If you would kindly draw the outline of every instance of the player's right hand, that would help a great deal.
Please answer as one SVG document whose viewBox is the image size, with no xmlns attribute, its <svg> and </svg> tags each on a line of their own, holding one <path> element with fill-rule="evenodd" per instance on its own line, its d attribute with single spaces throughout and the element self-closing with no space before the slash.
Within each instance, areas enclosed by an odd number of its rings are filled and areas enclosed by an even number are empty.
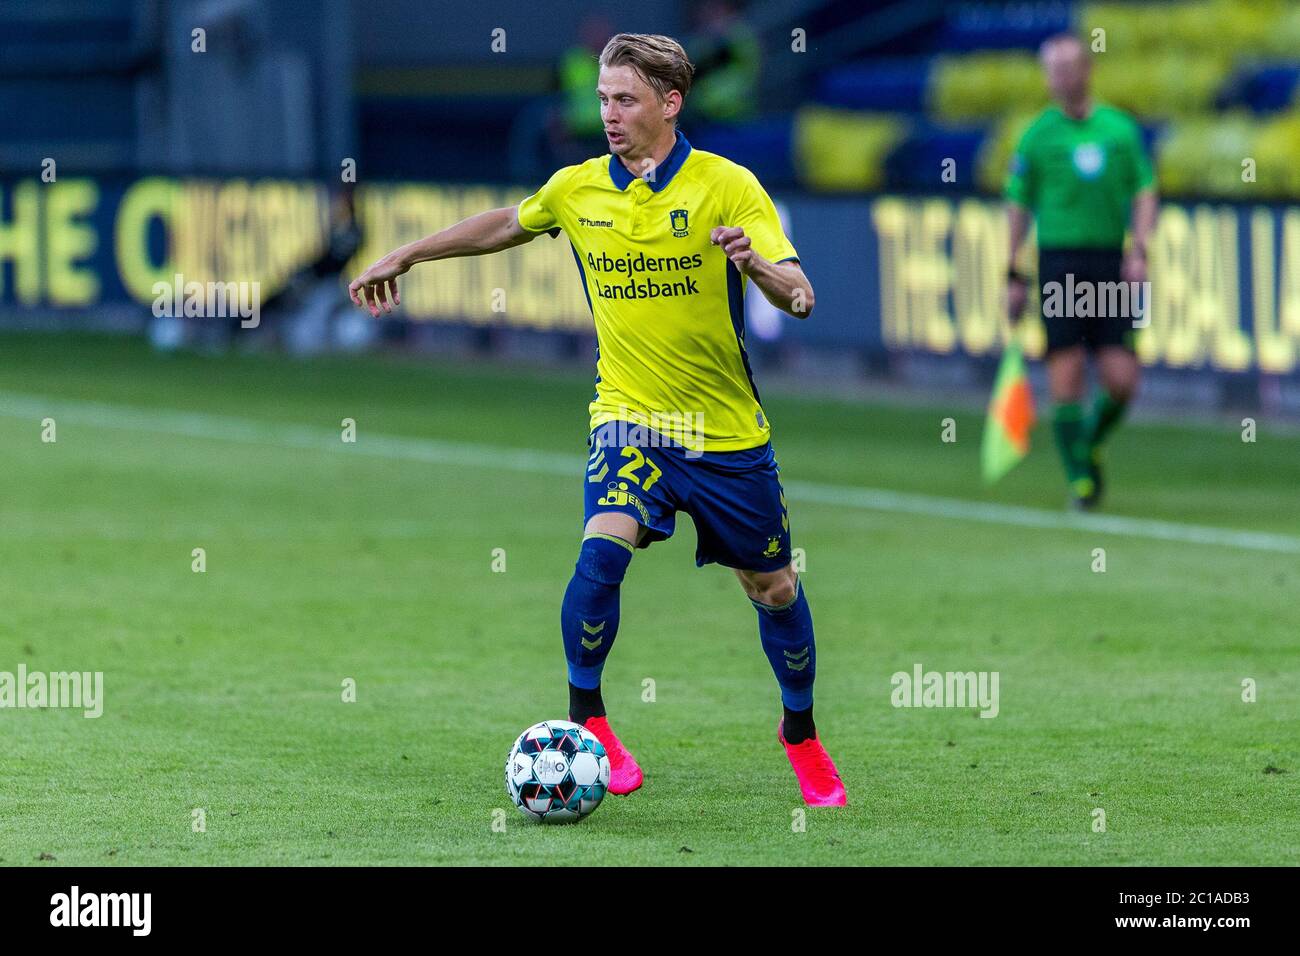
<svg viewBox="0 0 1300 956">
<path fill-rule="evenodd" d="M 1028 283 L 1023 277 L 1017 278 L 1009 278 L 1007 289 L 1007 303 L 1009 320 L 1013 326 L 1020 320 L 1026 306 L 1028 298 Z"/>
<path fill-rule="evenodd" d="M 392 312 L 394 306 L 401 305 L 396 279 L 411 268 L 395 251 L 378 260 L 349 284 L 349 294 L 354 304 L 369 311 L 374 317 L 378 317 L 380 305 L 387 314 Z"/>
</svg>

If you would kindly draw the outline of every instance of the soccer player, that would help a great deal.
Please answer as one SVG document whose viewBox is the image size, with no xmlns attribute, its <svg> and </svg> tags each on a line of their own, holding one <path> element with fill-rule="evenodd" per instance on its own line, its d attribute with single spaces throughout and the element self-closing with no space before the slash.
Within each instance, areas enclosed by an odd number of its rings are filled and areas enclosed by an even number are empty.
<svg viewBox="0 0 1300 956">
<path fill-rule="evenodd" d="M 583 478 L 585 527 L 576 566 L 562 601 L 561 628 L 568 669 L 570 719 L 591 729 L 610 753 L 612 793 L 630 793 L 642 784 L 642 770 L 611 728 L 601 694 L 601 673 L 618 631 L 621 587 L 635 550 L 672 536 L 677 512 L 690 514 L 697 531 L 696 566 L 714 562 L 733 569 L 757 613 L 760 641 L 780 688 L 784 713 L 777 730 L 808 805 L 843 805 L 847 797 L 836 767 L 819 740 L 812 716 L 816 652 L 809 603 L 791 561 L 789 523 L 768 421 L 753 380 L 744 342 L 743 295 L 750 281 L 777 307 L 801 319 L 813 309 L 813 291 L 769 197 L 750 171 L 720 156 L 694 149 L 675 126 L 692 82 L 693 66 L 676 40 L 658 35 L 618 34 L 600 54 L 597 92 L 610 153 L 560 170 L 518 206 L 488 211 L 387 254 L 350 284 L 352 301 L 377 316 L 399 302 L 396 279 L 418 262 L 496 252 L 548 235 L 567 234 L 594 318 L 597 337 L 597 383 L 590 410 L 589 456 Z"/>
<path fill-rule="evenodd" d="M 1090 63 L 1086 46 L 1073 35 L 1057 35 L 1044 41 L 1039 54 L 1055 104 L 1045 109 L 1026 130 L 1015 153 L 1005 192 L 1009 201 L 1010 253 L 1008 304 L 1012 322 L 1018 319 L 1026 304 L 1028 279 L 1014 265 L 1032 214 L 1037 228 L 1038 279 L 1043 296 L 1048 381 L 1053 405 L 1053 429 L 1075 509 L 1091 510 L 1099 504 L 1102 493 L 1101 447 L 1123 416 L 1138 387 L 1140 367 L 1133 346 L 1137 302 L 1147 300 L 1132 293 L 1144 287 L 1130 286 L 1124 298 L 1106 292 L 1117 282 L 1145 283 L 1146 253 L 1158 206 L 1153 174 L 1137 124 L 1122 111 L 1093 101 L 1089 93 Z M 1054 301 L 1047 292 L 1055 282 L 1064 294 L 1091 285 L 1094 304 L 1091 315 L 1081 316 L 1058 295 Z M 1101 387 L 1088 410 L 1084 407 L 1088 352 L 1094 357 Z M 1131 243 L 1124 250 L 1125 231 L 1131 226 Z M 1111 303 L 1126 303 L 1129 308 L 1110 309 Z"/>
</svg>

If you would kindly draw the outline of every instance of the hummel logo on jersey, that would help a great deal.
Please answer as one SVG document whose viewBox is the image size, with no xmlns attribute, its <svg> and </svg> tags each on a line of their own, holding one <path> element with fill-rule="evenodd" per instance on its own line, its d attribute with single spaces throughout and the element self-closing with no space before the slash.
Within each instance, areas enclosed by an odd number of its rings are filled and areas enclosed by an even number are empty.
<svg viewBox="0 0 1300 956">
<path fill-rule="evenodd" d="M 612 228 L 613 224 L 612 220 L 592 220 L 585 217 L 579 217 L 577 221 L 581 226 L 591 227 Z"/>
</svg>

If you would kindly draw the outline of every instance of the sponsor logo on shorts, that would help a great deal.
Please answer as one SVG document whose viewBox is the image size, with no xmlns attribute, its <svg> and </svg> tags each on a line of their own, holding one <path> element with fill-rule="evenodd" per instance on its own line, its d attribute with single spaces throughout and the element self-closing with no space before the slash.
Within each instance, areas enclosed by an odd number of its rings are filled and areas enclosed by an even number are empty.
<svg viewBox="0 0 1300 956">
<path fill-rule="evenodd" d="M 648 525 L 650 520 L 648 510 L 635 493 L 629 491 L 629 485 L 625 482 L 611 482 L 607 486 L 607 493 L 596 501 L 597 505 L 608 507 L 625 507 L 630 505 L 636 508 L 642 519 L 642 524 Z"/>
</svg>

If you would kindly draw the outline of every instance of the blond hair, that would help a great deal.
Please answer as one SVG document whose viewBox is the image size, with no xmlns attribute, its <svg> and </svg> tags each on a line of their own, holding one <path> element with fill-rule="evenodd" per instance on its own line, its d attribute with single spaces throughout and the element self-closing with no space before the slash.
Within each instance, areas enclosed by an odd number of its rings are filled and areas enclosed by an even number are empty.
<svg viewBox="0 0 1300 956">
<path fill-rule="evenodd" d="M 600 66 L 630 66 L 644 82 L 654 90 L 662 102 L 670 90 L 677 90 L 684 98 L 690 90 L 695 69 L 682 46 L 675 40 L 665 35 L 619 33 L 608 41 L 599 58 Z"/>
</svg>

